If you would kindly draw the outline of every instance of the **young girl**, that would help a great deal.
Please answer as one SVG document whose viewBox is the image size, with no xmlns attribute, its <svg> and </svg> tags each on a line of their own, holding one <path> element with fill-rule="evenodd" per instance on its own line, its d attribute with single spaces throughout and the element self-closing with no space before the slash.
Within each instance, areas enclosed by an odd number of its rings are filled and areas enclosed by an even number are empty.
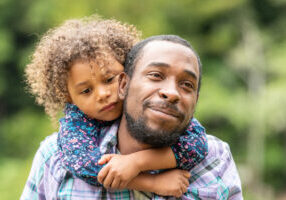
<svg viewBox="0 0 286 200">
<path fill-rule="evenodd" d="M 106 187 L 117 188 L 139 189 L 132 185 L 138 174 L 142 172 L 136 161 L 140 157 L 146 166 L 155 163 L 149 168 L 144 166 L 144 170 L 156 170 L 176 167 L 188 171 L 205 158 L 207 154 L 207 143 L 204 129 L 196 119 L 192 119 L 188 128 L 172 147 L 150 149 L 127 155 L 118 155 L 112 154 L 112 148 L 117 142 L 116 137 L 108 139 L 105 133 L 111 130 L 120 118 L 122 111 L 122 102 L 117 96 L 118 82 L 118 76 L 123 70 L 123 66 L 126 55 L 131 48 L 139 39 L 139 34 L 133 26 L 123 24 L 114 20 L 106 20 L 92 17 L 79 20 L 69 20 L 62 25 L 48 32 L 41 40 L 33 56 L 32 62 L 26 68 L 27 81 L 31 91 L 36 97 L 37 103 L 44 106 L 47 113 L 54 121 L 59 110 L 64 109 L 65 116 L 60 121 L 60 129 L 58 135 L 58 148 L 60 152 L 63 167 L 79 178 L 93 185 L 99 185 L 98 181 Z M 156 176 L 159 184 L 154 188 L 144 186 L 138 188 L 142 190 L 156 193 L 160 195 L 180 196 L 182 192 L 185 192 L 188 185 L 185 180 L 189 178 L 189 174 L 179 170 L 171 170 L 167 176 Z M 163 184 L 174 176 L 183 177 L 180 184 Z M 122 169 L 118 166 L 110 165 L 113 159 L 122 159 L 122 166 L 129 166 Z M 163 159 L 158 160 L 158 156 Z"/>
</svg>

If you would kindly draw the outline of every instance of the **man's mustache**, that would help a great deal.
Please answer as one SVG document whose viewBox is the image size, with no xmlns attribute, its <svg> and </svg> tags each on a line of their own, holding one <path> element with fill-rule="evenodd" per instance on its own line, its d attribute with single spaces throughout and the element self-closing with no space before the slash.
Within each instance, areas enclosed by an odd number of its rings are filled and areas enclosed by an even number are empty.
<svg viewBox="0 0 286 200">
<path fill-rule="evenodd" d="M 166 109 L 170 110 L 181 120 L 183 120 L 185 117 L 184 113 L 181 112 L 176 105 L 168 102 L 162 101 L 158 102 L 160 101 L 153 102 L 149 101 L 144 101 L 143 104 L 143 110 L 145 110 L 147 108 L 153 108 Z"/>
</svg>

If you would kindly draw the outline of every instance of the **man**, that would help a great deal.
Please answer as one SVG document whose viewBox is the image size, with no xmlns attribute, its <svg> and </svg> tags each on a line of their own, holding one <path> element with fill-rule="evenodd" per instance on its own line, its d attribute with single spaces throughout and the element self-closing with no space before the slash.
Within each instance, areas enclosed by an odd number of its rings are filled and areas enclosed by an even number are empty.
<svg viewBox="0 0 286 200">
<path fill-rule="evenodd" d="M 181 134 L 193 116 L 199 95 L 201 76 L 201 65 L 198 57 L 187 41 L 177 36 L 163 35 L 148 38 L 135 45 L 127 57 L 125 69 L 126 74 L 121 75 L 119 94 L 124 100 L 124 111 L 121 121 L 113 124 L 111 128 L 107 131 L 101 144 L 103 148 L 109 147 L 113 148 L 115 153 L 117 148 L 121 154 L 128 154 L 155 146 L 167 146 Z M 56 154 L 57 150 L 56 143 L 56 135 L 53 135 L 44 142 L 37 154 L 26 186 L 21 199 L 97 199 L 101 198 L 114 199 L 136 199 L 134 190 L 107 190 L 102 187 L 95 187 L 87 184 L 81 180 L 70 176 L 61 166 L 59 158 Z M 208 136 L 209 152 L 207 157 L 191 171 L 190 185 L 187 192 L 180 198 L 185 199 L 242 199 L 241 184 L 231 153 L 227 144 L 212 136 Z M 150 199 L 166 199 L 152 193 Z"/>
</svg>

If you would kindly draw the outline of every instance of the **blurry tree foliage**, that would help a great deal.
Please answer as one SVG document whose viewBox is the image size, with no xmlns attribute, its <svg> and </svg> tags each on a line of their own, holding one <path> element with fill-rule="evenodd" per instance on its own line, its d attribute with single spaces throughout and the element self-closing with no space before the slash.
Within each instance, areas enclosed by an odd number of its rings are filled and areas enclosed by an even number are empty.
<svg viewBox="0 0 286 200">
<path fill-rule="evenodd" d="M 146 0 L 142 1 L 126 0 L 84 0 L 80 1 L 68 0 L 26 0 L 22 1 L 14 0 L 0 0 L 0 167 L 2 180 L 0 180 L 0 195 L 6 199 L 17 199 L 20 194 L 31 164 L 31 160 L 41 140 L 56 130 L 51 123 L 41 107 L 35 105 L 34 100 L 25 90 L 23 71 L 37 43 L 44 32 L 68 19 L 98 14 L 106 18 L 114 18 L 134 25 L 143 32 L 143 37 L 159 34 L 177 34 L 189 40 L 200 56 L 203 64 L 203 79 L 199 102 L 195 115 L 206 128 L 208 132 L 224 140 L 229 143 L 235 160 L 239 169 L 244 187 L 245 199 L 273 199 L 276 194 L 285 193 L 286 187 L 286 163 L 285 159 L 286 147 L 286 14 L 286 0 L 176 0 Z M 9 172 L 27 173 L 16 181 L 18 189 L 16 193 L 12 191 L 15 186 L 16 177 L 9 176 Z"/>
</svg>

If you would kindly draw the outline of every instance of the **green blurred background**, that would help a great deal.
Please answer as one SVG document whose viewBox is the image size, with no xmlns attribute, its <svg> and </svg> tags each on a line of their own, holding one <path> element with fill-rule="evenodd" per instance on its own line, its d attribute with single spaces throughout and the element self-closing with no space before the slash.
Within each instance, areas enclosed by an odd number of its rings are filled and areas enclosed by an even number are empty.
<svg viewBox="0 0 286 200">
<path fill-rule="evenodd" d="M 25 84 L 23 78 L 23 71 L 41 35 L 49 29 L 60 24 L 67 19 L 87 16 L 97 13 L 106 18 L 114 18 L 134 25 L 142 32 L 144 37 L 156 34 L 177 34 L 189 40 L 201 57 L 203 65 L 203 82 L 199 101 L 196 116 L 206 128 L 208 132 L 224 140 L 229 143 L 242 180 L 244 198 L 247 200 L 286 199 L 286 163 L 285 159 L 286 147 L 286 43 L 286 0 L 197 0 L 146 0 L 142 1 L 130 0 L 83 0 L 79 1 L 69 0 L 0 0 L 0 195 L 1 199 L 10 200 L 19 199 L 29 172 L 34 154 L 39 146 L 39 142 L 55 130 L 42 108 L 34 104 L 34 98 L 25 92 Z"/>
</svg>

